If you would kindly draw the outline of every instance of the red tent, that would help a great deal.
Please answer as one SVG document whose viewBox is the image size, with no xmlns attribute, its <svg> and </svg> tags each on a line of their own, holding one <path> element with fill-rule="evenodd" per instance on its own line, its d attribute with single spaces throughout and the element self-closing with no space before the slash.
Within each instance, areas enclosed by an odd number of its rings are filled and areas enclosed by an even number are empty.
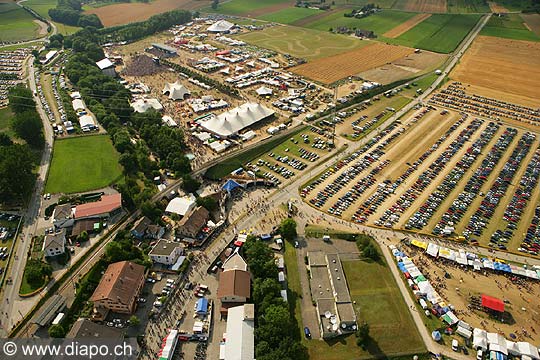
<svg viewBox="0 0 540 360">
<path fill-rule="evenodd" d="M 481 300 L 482 306 L 492 310 L 500 312 L 504 312 L 504 310 L 505 306 L 503 301 L 499 299 L 485 295 L 481 295 Z"/>
</svg>

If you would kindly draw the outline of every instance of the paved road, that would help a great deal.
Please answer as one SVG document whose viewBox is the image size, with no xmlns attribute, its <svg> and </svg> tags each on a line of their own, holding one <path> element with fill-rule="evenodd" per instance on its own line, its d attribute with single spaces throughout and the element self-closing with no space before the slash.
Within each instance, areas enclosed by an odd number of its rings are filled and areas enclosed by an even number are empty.
<svg viewBox="0 0 540 360">
<path fill-rule="evenodd" d="M 13 280 L 12 284 L 4 286 L 4 296 L 0 305 L 0 319 L 2 323 L 0 335 L 5 336 L 7 333 L 7 328 L 10 328 L 24 316 L 21 316 L 29 310 L 22 306 L 21 299 L 18 294 L 27 258 L 27 252 L 30 247 L 32 235 L 36 233 L 37 223 L 41 202 L 41 197 L 51 158 L 52 153 L 53 137 L 52 129 L 47 116 L 43 109 L 39 96 L 33 96 L 38 106 L 37 107 L 38 112 L 42 120 L 45 138 L 45 145 L 38 172 L 38 176 L 34 190 L 24 217 L 24 226 L 16 243 L 16 249 L 13 255 L 10 270 L 10 276 Z M 33 62 L 34 58 L 30 57 L 28 61 L 28 77 L 30 88 L 32 92 L 36 91 Z"/>
</svg>

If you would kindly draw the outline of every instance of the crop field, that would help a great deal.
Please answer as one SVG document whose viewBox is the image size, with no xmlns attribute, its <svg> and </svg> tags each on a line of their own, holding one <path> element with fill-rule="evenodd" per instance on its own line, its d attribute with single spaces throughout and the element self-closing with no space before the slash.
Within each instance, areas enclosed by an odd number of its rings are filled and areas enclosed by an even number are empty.
<svg viewBox="0 0 540 360">
<path fill-rule="evenodd" d="M 489 5 L 483 0 L 447 0 L 447 13 L 488 13 L 491 11 Z"/>
<path fill-rule="evenodd" d="M 540 36 L 540 14 L 521 14 L 520 16 L 522 17 L 525 22 L 526 27 L 537 35 Z"/>
<path fill-rule="evenodd" d="M 379 36 L 414 17 L 416 14 L 400 11 L 384 10 L 373 15 L 360 19 L 344 17 L 343 14 L 351 10 L 344 10 L 333 13 L 319 20 L 303 25 L 309 28 L 325 31 L 327 31 L 331 28 L 335 29 L 339 27 L 357 28 L 366 30 L 370 30 Z"/>
<path fill-rule="evenodd" d="M 486 89 L 487 93 L 480 91 L 481 95 L 490 96 L 489 91 L 500 91 L 518 97 L 512 102 L 535 107 L 539 107 L 540 89 L 538 85 L 540 81 L 540 43 L 506 39 L 483 36 L 479 36 L 473 43 L 471 47 L 463 57 L 458 65 L 450 75 L 452 79 Z"/>
<path fill-rule="evenodd" d="M 482 30 L 480 34 L 482 35 L 498 37 L 510 39 L 532 41 L 540 41 L 540 37 L 525 26 L 524 19 L 518 14 L 507 14 L 507 15 L 499 17 L 492 16 L 486 25 Z M 536 14 L 536 15 L 540 21 L 540 15 Z"/>
<path fill-rule="evenodd" d="M 435 13 L 445 13 L 447 10 L 447 4 L 446 0 L 397 0 L 393 8 L 412 12 Z"/>
<path fill-rule="evenodd" d="M 266 14 L 258 17 L 258 19 L 280 23 L 285 24 L 291 24 L 306 17 L 311 16 L 322 13 L 323 12 L 319 10 L 306 8 L 292 7 L 293 8 L 288 8 L 271 13 Z"/>
<path fill-rule="evenodd" d="M 2 20 L 0 23 L 0 42 L 8 42 L 28 40 L 35 38 L 37 34 L 38 26 L 34 21 L 34 19 L 30 14 L 20 7 L 15 4 L 14 2 L 1 0 L 0 3 L 0 17 Z"/>
<path fill-rule="evenodd" d="M 342 53 L 367 46 L 369 43 L 355 38 L 342 36 L 314 30 L 287 26 L 273 26 L 260 31 L 255 31 L 237 36 L 237 38 L 254 45 L 282 53 L 309 60 L 330 56 Z"/>
<path fill-rule="evenodd" d="M 319 59 L 291 68 L 291 71 L 298 74 L 322 83 L 329 84 L 351 75 L 375 68 L 402 58 L 413 53 L 412 49 L 394 45 L 388 45 L 380 43 L 372 43 L 364 48 L 324 58 Z"/>
<path fill-rule="evenodd" d="M 417 15 L 403 23 L 390 30 L 383 34 L 384 37 L 395 38 L 401 35 L 416 26 L 423 21 L 431 16 L 431 14 L 417 14 Z"/>
<path fill-rule="evenodd" d="M 381 8 L 388 9 L 392 8 L 397 0 L 334 0 L 335 4 L 338 5 L 348 5 L 357 6 L 359 7 L 367 5 L 368 3 L 372 3 L 379 6 Z"/>
<path fill-rule="evenodd" d="M 375 136 L 373 142 L 339 162 L 301 189 L 301 196 L 313 207 L 343 219 L 375 226 L 415 231 L 441 236 L 447 231 L 453 236 L 462 235 L 471 241 L 513 251 L 530 246 L 540 249 L 540 244 L 530 234 L 525 242 L 523 236 L 540 217 L 540 211 L 537 207 L 540 200 L 539 174 L 537 168 L 540 163 L 540 133 L 489 121 L 447 110 L 422 108 Z"/>
<path fill-rule="evenodd" d="M 473 28 L 480 18 L 480 15 L 465 15 L 443 14 L 433 14 L 433 15 L 418 24 L 418 25 L 394 39 L 389 39 L 390 42 L 412 47 L 443 53 L 450 53 L 454 50 Z"/>
<path fill-rule="evenodd" d="M 96 8 L 90 9 L 84 13 L 91 14 L 96 14 L 100 19 L 105 27 L 126 24 L 132 22 L 143 21 L 154 15 L 169 11 L 176 9 L 195 10 L 209 4 L 210 0 L 157 0 L 149 3 L 142 3 L 138 2 L 132 3 L 122 3 Z"/>
<path fill-rule="evenodd" d="M 105 187 L 120 180 L 122 176 L 121 166 L 118 164 L 119 155 L 114 148 L 108 135 L 96 135 L 57 140 L 54 142 L 53 156 L 46 184 L 45 191 L 52 193 L 73 193 L 93 190 Z"/>
<path fill-rule="evenodd" d="M 225 14 L 257 17 L 266 14 L 264 13 L 274 12 L 294 5 L 294 2 L 287 0 L 259 0 L 255 1 L 237 0 L 232 0 L 219 5 L 216 11 L 208 7 L 202 10 L 213 12 L 217 12 Z"/>
</svg>

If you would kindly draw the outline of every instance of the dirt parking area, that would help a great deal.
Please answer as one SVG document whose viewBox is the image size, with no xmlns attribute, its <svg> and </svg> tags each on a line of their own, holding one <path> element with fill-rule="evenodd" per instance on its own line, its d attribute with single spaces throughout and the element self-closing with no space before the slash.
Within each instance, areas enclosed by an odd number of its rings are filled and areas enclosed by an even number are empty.
<svg viewBox="0 0 540 360">
<path fill-rule="evenodd" d="M 478 94 L 486 96 L 491 96 L 481 88 L 493 91 L 493 95 L 505 96 L 509 94 L 514 96 L 515 103 L 523 105 L 533 104 L 540 105 L 540 89 L 538 85 L 540 81 L 540 43 L 483 36 L 479 35 L 450 76 L 454 80 L 477 86 Z M 501 100 L 508 101 L 506 97 L 502 97 Z"/>
</svg>

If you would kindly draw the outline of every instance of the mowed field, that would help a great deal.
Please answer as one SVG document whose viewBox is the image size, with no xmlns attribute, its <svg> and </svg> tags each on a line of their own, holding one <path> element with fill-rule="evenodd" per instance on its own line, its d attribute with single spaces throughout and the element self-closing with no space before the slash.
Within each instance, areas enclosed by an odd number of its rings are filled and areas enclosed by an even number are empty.
<svg viewBox="0 0 540 360">
<path fill-rule="evenodd" d="M 441 53 L 449 53 L 455 50 L 456 48 L 472 29 L 481 17 L 481 15 L 474 15 L 468 14 L 464 15 L 450 14 L 434 14 L 421 22 L 416 26 L 394 39 L 388 39 L 389 42 L 411 47 L 423 49 Z"/>
<path fill-rule="evenodd" d="M 435 13 L 445 13 L 447 10 L 447 5 L 446 0 L 397 0 L 394 6 L 395 9 L 397 9 L 414 12 Z"/>
<path fill-rule="evenodd" d="M 254 31 L 237 36 L 237 38 L 257 46 L 309 60 L 330 56 L 338 54 L 367 46 L 370 43 L 351 37 L 347 37 L 329 33 L 297 27 L 285 26 L 273 26 L 260 31 Z"/>
<path fill-rule="evenodd" d="M 370 16 L 360 19 L 344 17 L 344 13 L 350 12 L 350 9 L 329 14 L 329 16 L 324 17 L 313 22 L 304 25 L 306 27 L 323 31 L 328 31 L 330 28 L 335 29 L 338 27 L 356 28 L 366 30 L 372 30 L 376 35 L 381 35 L 407 21 L 416 15 L 413 13 L 399 11 L 385 10 Z"/>
<path fill-rule="evenodd" d="M 234 15 L 251 16 L 255 17 L 263 15 L 270 12 L 274 12 L 294 5 L 294 1 L 288 0 L 259 0 L 255 1 L 245 0 L 231 0 L 218 5 L 217 10 L 214 10 L 209 7 L 202 10 L 206 11 Z M 273 11 L 266 11 L 271 10 Z"/>
<path fill-rule="evenodd" d="M 498 91 L 502 91 L 525 98 L 525 103 L 535 102 L 540 103 L 540 71 L 540 43 L 483 36 L 479 36 L 474 42 L 450 76 L 454 80 Z"/>
<path fill-rule="evenodd" d="M 388 45 L 380 43 L 372 43 L 364 48 L 328 57 L 319 59 L 291 68 L 291 71 L 298 74 L 322 83 L 329 84 L 344 78 L 394 61 L 413 53 L 413 49 L 395 45 Z"/>
<path fill-rule="evenodd" d="M 320 10 L 305 8 L 293 7 L 284 9 L 257 17 L 258 19 L 280 23 L 285 24 L 291 24 L 297 21 L 305 18 L 309 16 L 313 16 L 324 12 Z"/>
<path fill-rule="evenodd" d="M 112 26 L 126 24 L 132 22 L 143 21 L 154 15 L 177 9 L 194 10 L 198 9 L 209 4 L 211 0 L 156 0 L 148 3 L 121 3 L 97 8 L 93 8 L 84 12 L 88 14 L 96 14 L 100 19 L 104 26 Z"/>
<path fill-rule="evenodd" d="M 11 1 L 5 0 L 0 0 L 0 42 L 10 42 L 34 39 L 38 33 L 39 26 L 34 22 L 34 18 L 26 11 Z"/>
<path fill-rule="evenodd" d="M 71 193 L 80 192 L 102 188 L 107 186 L 121 179 L 122 175 L 121 167 L 118 162 L 119 155 L 113 146 L 109 136 L 105 135 L 96 135 L 56 140 L 54 145 L 52 162 L 49 171 L 45 191 L 52 193 Z"/>
<path fill-rule="evenodd" d="M 500 17 L 492 16 L 486 25 L 482 30 L 480 34 L 483 35 L 492 36 L 510 39 L 532 41 L 540 41 L 540 36 L 529 29 L 525 24 L 524 18 L 519 14 L 509 14 Z M 538 25 L 540 28 L 540 15 L 535 14 L 538 20 Z"/>
<path fill-rule="evenodd" d="M 396 38 L 416 26 L 420 23 L 432 15 L 430 14 L 417 14 L 417 15 L 401 24 L 383 34 L 384 37 L 392 38 Z"/>
</svg>

